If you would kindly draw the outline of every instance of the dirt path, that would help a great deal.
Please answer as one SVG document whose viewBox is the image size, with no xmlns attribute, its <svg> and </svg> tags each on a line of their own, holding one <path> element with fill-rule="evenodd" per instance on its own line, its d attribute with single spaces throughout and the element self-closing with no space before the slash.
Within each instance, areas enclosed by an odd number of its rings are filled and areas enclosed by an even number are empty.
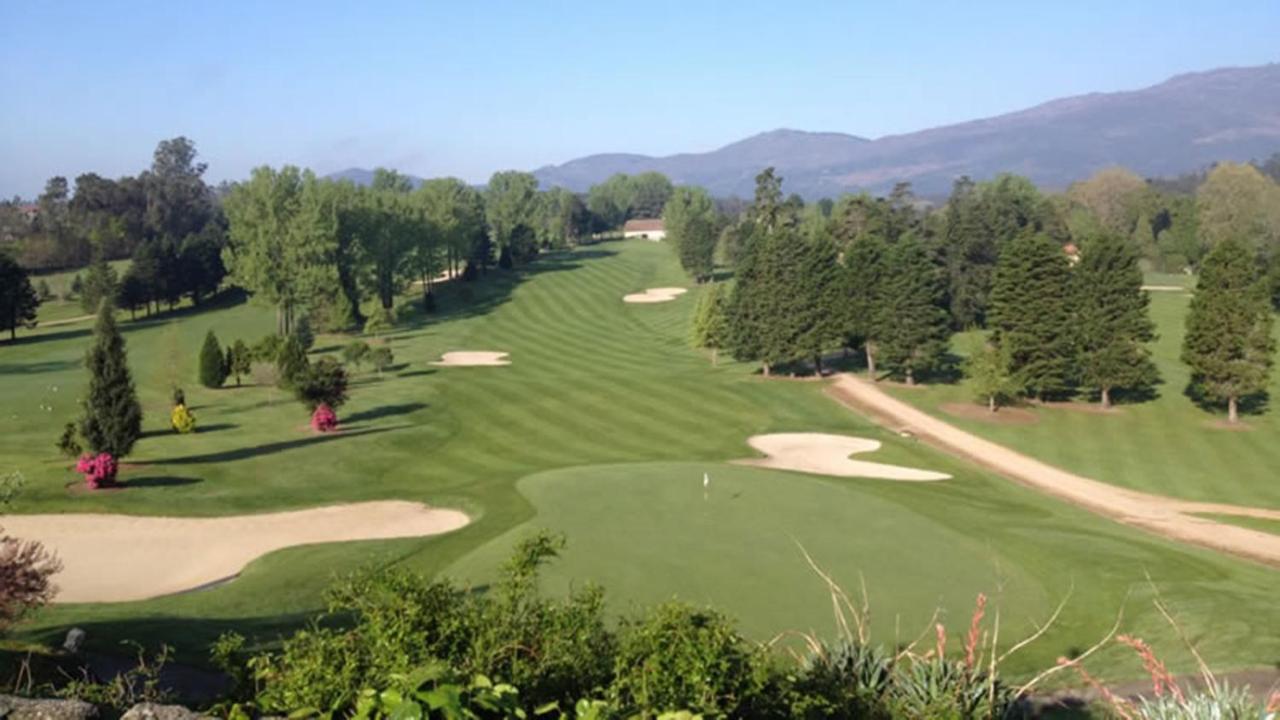
<svg viewBox="0 0 1280 720">
<path fill-rule="evenodd" d="M 89 314 L 80 316 L 50 321 L 40 321 L 36 327 L 41 328 L 52 327 L 77 323 L 92 320 L 97 316 L 92 314 Z"/>
<path fill-rule="evenodd" d="M 234 578 L 248 563 L 265 554 L 288 547 L 318 543 L 427 536 L 457 530 L 469 522 L 468 516 L 460 511 L 401 501 L 374 501 L 285 512 L 206 518 L 188 518 L 79 513 L 4 516 L 0 521 L 7 535 L 41 542 L 56 553 L 64 567 L 53 579 L 59 590 L 55 602 L 110 602 L 139 600 L 198 588 Z"/>
<path fill-rule="evenodd" d="M 1280 520 L 1280 510 L 1180 500 L 1126 489 L 1070 473 L 964 431 L 890 396 L 867 380 L 849 375 L 839 375 L 829 387 L 829 393 L 843 403 L 897 432 L 908 432 L 945 451 L 975 462 L 1020 483 L 1119 521 L 1170 538 L 1280 566 L 1280 536 L 1197 517 L 1196 512 Z"/>
</svg>

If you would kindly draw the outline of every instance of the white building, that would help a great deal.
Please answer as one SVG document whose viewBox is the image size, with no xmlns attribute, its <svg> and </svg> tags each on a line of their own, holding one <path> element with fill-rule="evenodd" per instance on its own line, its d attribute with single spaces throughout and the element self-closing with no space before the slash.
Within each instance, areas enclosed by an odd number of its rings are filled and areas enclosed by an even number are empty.
<svg viewBox="0 0 1280 720">
<path fill-rule="evenodd" d="M 665 239 L 666 233 L 662 219 L 633 219 L 626 222 L 623 229 L 623 238 L 637 238 L 658 241 Z"/>
</svg>

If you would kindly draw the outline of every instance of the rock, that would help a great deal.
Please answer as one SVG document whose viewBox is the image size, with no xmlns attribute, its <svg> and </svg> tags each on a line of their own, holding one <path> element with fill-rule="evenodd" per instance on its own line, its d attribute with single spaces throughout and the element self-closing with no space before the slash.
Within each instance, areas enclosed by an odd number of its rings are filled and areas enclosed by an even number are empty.
<svg viewBox="0 0 1280 720">
<path fill-rule="evenodd" d="M 68 632 L 64 641 L 63 648 L 66 652 L 73 654 L 78 654 L 86 638 L 86 632 L 80 628 L 71 628 Z"/>
<path fill-rule="evenodd" d="M 195 720 L 209 718 L 209 716 L 191 710 L 183 706 L 177 705 L 163 705 L 152 703 L 141 703 L 131 708 L 121 716 L 120 720 Z"/>
<path fill-rule="evenodd" d="M 98 717 L 98 711 L 94 705 L 78 700 L 44 699 L 31 699 L 5 695 L 0 695 L 0 718 L 7 720 L 90 720 Z"/>
</svg>

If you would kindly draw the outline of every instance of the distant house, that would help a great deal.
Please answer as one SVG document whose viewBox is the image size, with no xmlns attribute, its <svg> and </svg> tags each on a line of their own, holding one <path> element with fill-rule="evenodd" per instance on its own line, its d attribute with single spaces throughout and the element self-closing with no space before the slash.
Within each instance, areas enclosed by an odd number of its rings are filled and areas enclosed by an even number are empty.
<svg viewBox="0 0 1280 720">
<path fill-rule="evenodd" d="M 1069 242 L 1063 246 L 1063 250 L 1068 260 L 1069 264 L 1073 266 L 1079 262 L 1080 258 L 1080 252 L 1078 247 L 1074 242 Z"/>
<path fill-rule="evenodd" d="M 633 219 L 626 222 L 623 229 L 623 238 L 638 238 L 659 241 L 665 239 L 666 233 L 662 219 Z"/>
</svg>

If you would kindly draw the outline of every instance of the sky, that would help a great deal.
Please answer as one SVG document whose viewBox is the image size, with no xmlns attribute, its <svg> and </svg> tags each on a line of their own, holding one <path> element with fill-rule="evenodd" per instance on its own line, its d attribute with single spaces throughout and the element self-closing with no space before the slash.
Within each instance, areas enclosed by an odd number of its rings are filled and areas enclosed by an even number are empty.
<svg viewBox="0 0 1280 720">
<path fill-rule="evenodd" d="M 1062 96 L 1141 88 L 1183 72 L 1280 61 L 1280 4 L 1277 0 L 1008 2 L 702 2 L 698 0 L 629 2 L 483 1 L 271 2 L 75 2 L 7 0 L 0 10 L 0 197 L 35 197 L 49 176 L 93 172 L 114 178 L 144 170 L 158 141 L 181 134 L 194 139 L 212 182 L 244 178 L 253 166 L 296 164 L 324 174 L 350 167 L 388 166 L 425 177 L 451 175 L 479 183 L 499 169 L 529 170 L 598 152 L 700 152 L 779 127 L 879 137 L 1003 113 Z"/>
</svg>

